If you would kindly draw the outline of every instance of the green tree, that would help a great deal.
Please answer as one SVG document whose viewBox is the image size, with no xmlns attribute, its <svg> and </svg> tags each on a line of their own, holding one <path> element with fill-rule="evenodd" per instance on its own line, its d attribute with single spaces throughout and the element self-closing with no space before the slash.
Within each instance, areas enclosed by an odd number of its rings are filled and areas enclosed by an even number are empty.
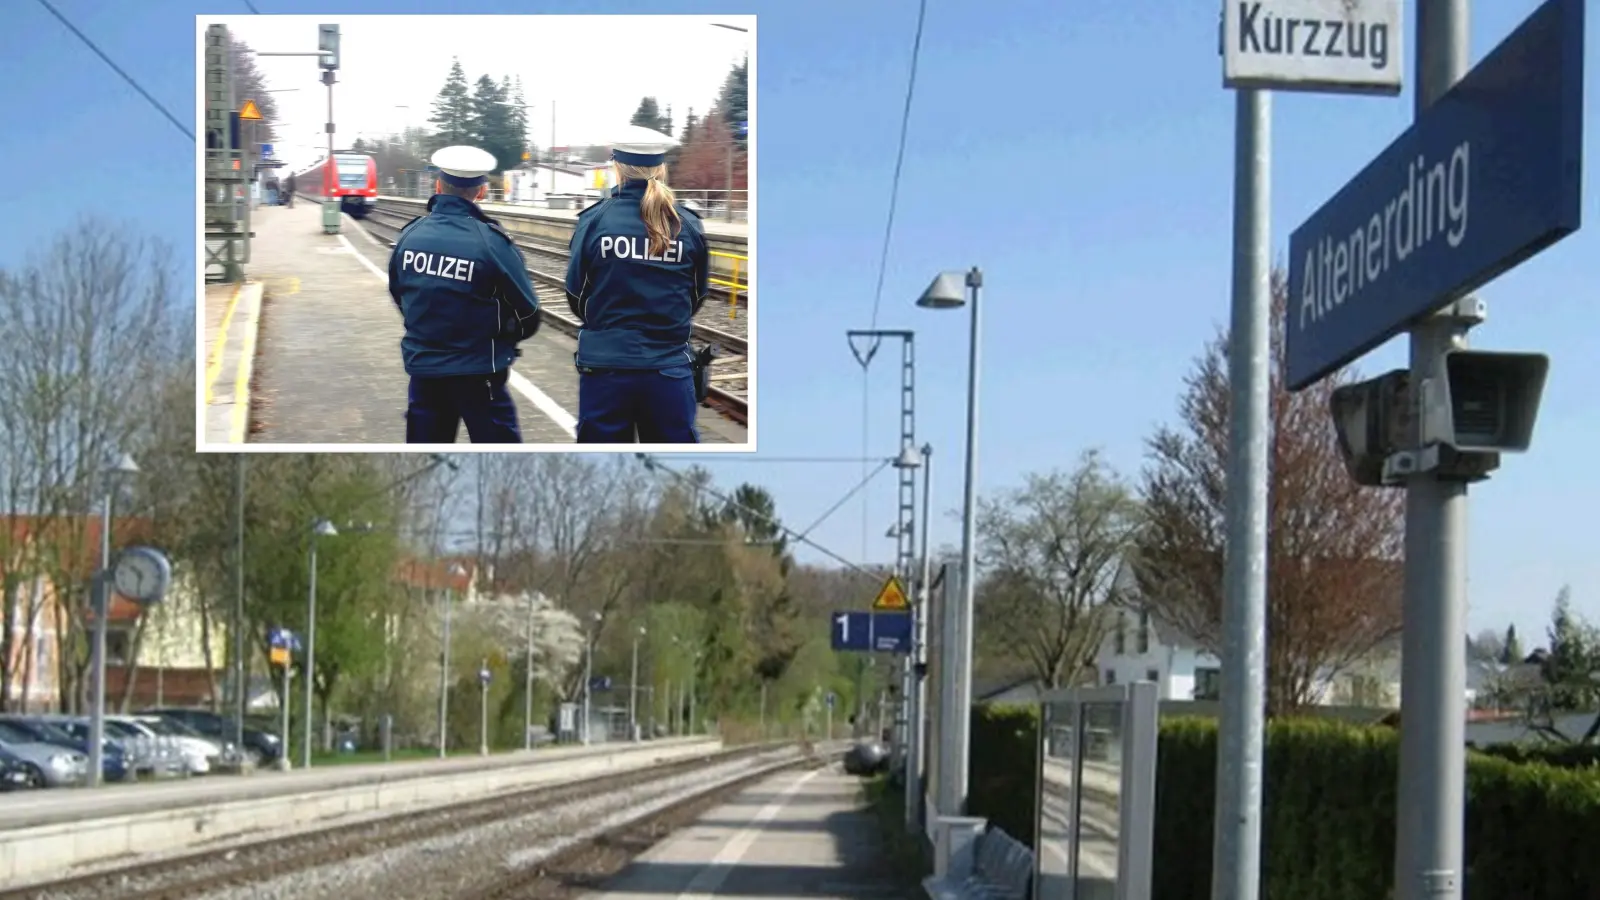
<svg viewBox="0 0 1600 900">
<path fill-rule="evenodd" d="M 637 109 L 629 121 L 631 125 L 649 128 L 664 133 L 670 133 L 671 123 L 660 111 L 656 98 L 647 96 L 642 99 Z"/>
<path fill-rule="evenodd" d="M 748 119 L 748 60 L 733 66 L 726 78 L 713 111 L 719 114 L 740 149 L 744 149 L 748 138 L 746 126 Z"/>
<path fill-rule="evenodd" d="M 1499 661 L 1503 665 L 1515 665 L 1524 661 L 1525 655 L 1514 624 L 1510 624 L 1507 628 L 1503 639 Z"/>
<path fill-rule="evenodd" d="M 430 150 L 461 143 L 471 139 L 473 131 L 473 99 L 464 70 L 458 58 L 453 60 L 447 79 L 432 105 L 432 113 L 429 120 L 434 129 Z"/>
<path fill-rule="evenodd" d="M 531 161 L 533 157 L 529 128 L 529 115 L 526 95 L 519 74 L 511 84 L 509 96 L 510 100 L 509 121 L 510 131 L 516 140 L 516 155 L 510 166 L 519 165 L 525 153 Z"/>
</svg>

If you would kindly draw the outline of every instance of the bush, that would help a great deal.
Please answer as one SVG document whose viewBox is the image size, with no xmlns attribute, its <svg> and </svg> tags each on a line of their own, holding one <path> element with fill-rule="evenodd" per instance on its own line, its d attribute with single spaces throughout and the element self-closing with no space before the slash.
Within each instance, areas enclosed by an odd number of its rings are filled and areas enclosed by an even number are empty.
<svg viewBox="0 0 1600 900">
<path fill-rule="evenodd" d="M 972 709 L 969 759 L 968 814 L 986 818 L 1019 841 L 1032 847 L 1036 823 L 1036 789 L 1038 777 L 1038 708 L 1034 706 L 978 705 Z"/>
<path fill-rule="evenodd" d="M 1262 896 L 1271 900 L 1369 900 L 1391 895 L 1399 734 L 1391 729 L 1353 726 L 1318 718 L 1270 722 L 1265 750 Z M 1529 759 L 1540 756 L 1578 760 L 1579 751 L 1538 749 L 1468 755 L 1465 894 L 1477 900 L 1593 900 L 1600 877 L 1600 769 L 1576 770 Z M 1217 743 L 1216 723 L 1208 719 L 1164 720 L 1160 731 L 1156 794 L 1154 897 L 1158 900 L 1203 900 L 1210 896 Z M 1030 707 L 977 707 L 973 712 L 970 809 L 1032 846 L 1034 838 L 1037 715 Z"/>
<path fill-rule="evenodd" d="M 1564 769 L 1585 769 L 1600 766 L 1600 744 L 1498 744 L 1476 749 L 1482 754 L 1516 763 L 1538 762 Z"/>
</svg>

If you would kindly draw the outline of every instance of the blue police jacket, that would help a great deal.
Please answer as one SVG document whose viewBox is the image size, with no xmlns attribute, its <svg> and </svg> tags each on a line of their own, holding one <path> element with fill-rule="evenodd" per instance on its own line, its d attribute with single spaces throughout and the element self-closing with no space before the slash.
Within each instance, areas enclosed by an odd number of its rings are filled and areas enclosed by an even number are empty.
<svg viewBox="0 0 1600 900">
<path fill-rule="evenodd" d="M 570 246 L 571 251 L 565 285 L 569 306 L 581 323 L 576 361 L 578 366 L 603 369 L 659 369 L 688 365 L 692 320 L 709 291 L 709 250 L 699 217 L 682 204 L 676 205 L 682 228 L 663 253 L 652 255 L 640 208 L 647 181 L 627 181 L 607 199 L 580 213 Z"/>
<path fill-rule="evenodd" d="M 436 193 L 427 203 L 429 214 L 413 220 L 398 235 L 389 262 L 389 290 L 405 321 L 405 335 L 400 344 L 406 373 L 418 377 L 474 376 L 492 374 L 508 367 L 517 355 L 517 344 L 535 334 L 540 324 L 539 307 L 521 252 L 508 233 L 466 198 Z"/>
</svg>

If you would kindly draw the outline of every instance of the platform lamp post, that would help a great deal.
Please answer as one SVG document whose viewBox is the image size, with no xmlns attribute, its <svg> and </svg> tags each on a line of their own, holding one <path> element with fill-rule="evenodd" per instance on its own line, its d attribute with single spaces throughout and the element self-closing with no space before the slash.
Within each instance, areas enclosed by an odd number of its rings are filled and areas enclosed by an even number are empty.
<svg viewBox="0 0 1600 900">
<path fill-rule="evenodd" d="M 453 579 L 465 576 L 467 571 L 458 563 L 452 563 L 447 570 L 447 578 L 443 599 L 441 644 L 438 727 L 439 757 L 443 760 L 447 755 L 448 720 L 452 609 L 454 597 Z"/>
<path fill-rule="evenodd" d="M 593 626 L 585 627 L 585 664 L 582 711 L 582 743 L 587 747 L 591 742 L 591 730 L 593 669 L 594 635 L 595 628 L 602 622 L 602 614 L 597 611 L 592 614 Z"/>
<path fill-rule="evenodd" d="M 967 304 L 970 291 L 970 326 L 966 429 L 966 449 L 960 571 L 961 583 L 955 619 L 959 634 L 945 636 L 945 664 L 941 666 L 941 692 L 945 705 L 941 712 L 943 750 L 938 760 L 941 777 L 938 810 L 942 815 L 962 815 L 967 799 L 967 771 L 970 737 L 969 711 L 971 699 L 973 640 L 973 609 L 975 586 L 976 447 L 979 397 L 981 269 L 974 267 L 965 273 L 947 272 L 938 275 L 916 302 L 919 307 L 931 309 L 955 309 Z"/>
<path fill-rule="evenodd" d="M 635 742 L 640 741 L 640 733 L 638 725 L 637 710 L 638 680 L 639 668 L 638 664 L 640 640 L 648 633 L 644 626 L 639 626 L 632 645 L 632 656 L 629 701 L 629 719 L 630 739 Z"/>
<path fill-rule="evenodd" d="M 311 526 L 309 544 L 309 580 L 304 698 L 304 717 L 301 768 L 310 768 L 313 744 L 314 718 L 315 652 L 316 647 L 317 551 L 318 537 L 335 537 L 339 532 L 327 519 L 316 519 Z"/>
<path fill-rule="evenodd" d="M 101 784 L 103 772 L 103 759 L 107 638 L 112 582 L 110 546 L 116 493 L 140 470 L 130 455 L 122 453 L 105 471 L 106 480 L 102 511 L 100 570 L 91 581 L 91 601 L 94 605 L 95 625 L 93 634 L 92 667 L 94 704 L 91 725 L 88 784 L 95 787 Z"/>
</svg>

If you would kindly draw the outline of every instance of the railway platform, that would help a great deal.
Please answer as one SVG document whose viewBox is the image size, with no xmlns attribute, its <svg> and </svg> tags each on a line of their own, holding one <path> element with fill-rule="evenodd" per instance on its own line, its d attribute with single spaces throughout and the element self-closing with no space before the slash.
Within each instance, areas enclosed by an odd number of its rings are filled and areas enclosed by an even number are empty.
<svg viewBox="0 0 1600 900">
<path fill-rule="evenodd" d="M 585 900 L 651 900 L 662 897 L 695 898 L 725 897 L 796 898 L 833 898 L 837 900 L 880 900 L 917 896 L 915 888 L 897 883 L 881 843 L 881 826 L 874 812 L 864 807 L 859 779 L 843 774 L 837 763 L 823 769 L 785 772 L 760 781 L 639 856 L 599 892 L 587 895 Z"/>
<path fill-rule="evenodd" d="M 261 286 L 260 314 L 250 323 L 229 324 L 228 339 L 254 342 L 253 369 L 232 402 L 249 408 L 247 428 L 231 427 L 226 436 L 264 444 L 402 444 L 408 380 L 402 367 L 399 345 L 404 328 L 387 290 L 388 247 L 354 219 L 345 216 L 340 235 L 323 234 L 319 205 L 299 202 L 294 208 L 265 206 L 256 210 L 249 279 Z M 577 374 L 571 363 L 576 339 L 549 326 L 521 345 L 522 355 L 513 367 L 509 387 L 517 407 L 524 443 L 572 444 L 576 428 Z M 702 407 L 699 424 L 703 443 L 745 442 L 743 428 Z M 207 359 L 225 349 L 213 343 L 214 329 L 207 328 Z M 538 287 L 541 303 L 553 306 L 559 302 L 547 287 Z M 222 430 L 207 426 L 207 444 L 223 443 Z M 220 402 L 213 385 L 208 410 Z M 467 441 L 464 427 L 457 441 Z"/>
</svg>

